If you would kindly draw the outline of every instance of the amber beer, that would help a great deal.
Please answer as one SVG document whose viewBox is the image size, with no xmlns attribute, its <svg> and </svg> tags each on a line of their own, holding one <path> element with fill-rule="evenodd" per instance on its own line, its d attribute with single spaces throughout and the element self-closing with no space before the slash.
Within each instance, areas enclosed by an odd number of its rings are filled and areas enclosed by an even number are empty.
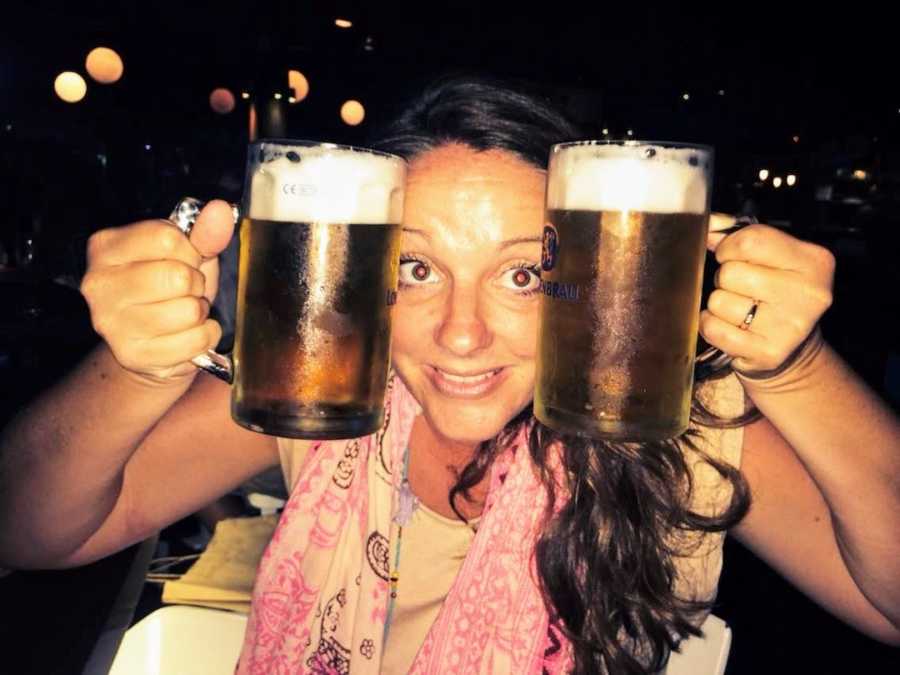
<svg viewBox="0 0 900 675">
<path fill-rule="evenodd" d="M 241 237 L 234 360 L 235 376 L 231 411 L 238 422 L 255 430 L 282 436 L 311 439 L 357 437 L 377 430 L 383 424 L 383 402 L 389 365 L 390 308 L 396 297 L 402 196 L 406 164 L 397 157 L 344 146 L 261 143 L 251 153 Z"/>
<path fill-rule="evenodd" d="M 709 148 L 667 144 L 588 142 L 555 146 L 551 154 L 542 268 L 542 300 L 535 413 L 541 422 L 559 431 L 610 440 L 640 441 L 664 439 L 679 435 L 688 427 L 708 216 L 712 152 Z"/>
</svg>

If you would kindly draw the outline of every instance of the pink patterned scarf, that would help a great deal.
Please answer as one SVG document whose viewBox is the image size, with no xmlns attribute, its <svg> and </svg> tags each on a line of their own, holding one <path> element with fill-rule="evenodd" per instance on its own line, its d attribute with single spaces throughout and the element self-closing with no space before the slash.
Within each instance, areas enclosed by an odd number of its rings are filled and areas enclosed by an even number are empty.
<svg viewBox="0 0 900 675">
<path fill-rule="evenodd" d="M 391 514 L 395 513 L 403 455 L 419 406 L 397 376 L 393 377 L 388 391 L 385 427 L 377 433 L 360 439 L 316 443 L 305 461 L 275 533 L 260 564 L 242 655 L 236 672 L 240 675 L 326 674 L 331 675 L 378 675 L 380 668 L 388 600 L 390 544 L 397 537 Z M 417 675 L 478 674 L 554 675 L 572 670 L 571 647 L 557 627 L 551 623 L 538 586 L 533 551 L 548 496 L 533 469 L 524 430 L 493 464 L 487 500 L 477 533 L 455 581 L 409 672 Z"/>
</svg>

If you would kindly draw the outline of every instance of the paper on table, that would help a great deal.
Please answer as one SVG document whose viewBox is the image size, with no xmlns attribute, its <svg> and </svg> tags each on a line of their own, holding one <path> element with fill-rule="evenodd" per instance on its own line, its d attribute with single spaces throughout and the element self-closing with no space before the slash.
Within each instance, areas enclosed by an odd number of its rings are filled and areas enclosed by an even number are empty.
<svg viewBox="0 0 900 675">
<path fill-rule="evenodd" d="M 228 519 L 219 522 L 206 549 L 190 569 L 180 579 L 164 583 L 162 599 L 164 603 L 198 605 L 248 613 L 253 585 L 259 562 L 277 524 L 278 515 L 268 515 L 259 517 Z"/>
</svg>

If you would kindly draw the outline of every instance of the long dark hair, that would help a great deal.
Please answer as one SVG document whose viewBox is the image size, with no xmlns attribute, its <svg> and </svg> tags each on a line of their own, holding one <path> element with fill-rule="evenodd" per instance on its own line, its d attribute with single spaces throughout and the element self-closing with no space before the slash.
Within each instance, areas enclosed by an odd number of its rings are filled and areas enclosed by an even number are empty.
<svg viewBox="0 0 900 675">
<path fill-rule="evenodd" d="M 749 508 L 749 488 L 738 469 L 703 452 L 695 442 L 698 426 L 737 426 L 751 419 L 720 420 L 702 404 L 695 390 L 692 412 L 692 430 L 678 439 L 651 443 L 612 443 L 562 435 L 535 421 L 529 405 L 494 439 L 482 443 L 472 459 L 462 470 L 448 496 L 451 507 L 464 520 L 456 504 L 485 478 L 494 459 L 524 424 L 531 424 L 529 451 L 548 491 L 550 502 L 535 552 L 541 587 L 553 622 L 572 641 L 576 674 L 607 672 L 612 675 L 654 672 L 663 668 L 670 650 L 684 637 L 699 634 L 696 624 L 697 613 L 710 608 L 707 601 L 678 597 L 675 591 L 676 558 L 692 553 L 684 532 L 722 532 L 740 520 Z M 448 143 L 461 143 L 479 151 L 498 149 L 507 151 L 544 170 L 551 144 L 580 138 L 580 132 L 550 102 L 535 94 L 488 79 L 456 76 L 439 81 L 422 92 L 371 145 L 410 158 Z M 692 474 L 685 458 L 685 447 L 692 449 L 732 487 L 729 506 L 713 516 L 691 510 Z M 548 455 L 561 449 L 563 485 L 549 469 Z"/>
</svg>

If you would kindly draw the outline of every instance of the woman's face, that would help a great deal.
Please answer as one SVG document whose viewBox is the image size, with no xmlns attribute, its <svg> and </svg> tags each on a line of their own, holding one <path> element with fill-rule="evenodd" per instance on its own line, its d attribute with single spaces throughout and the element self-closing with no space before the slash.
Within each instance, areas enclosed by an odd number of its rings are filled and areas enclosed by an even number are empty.
<svg viewBox="0 0 900 675">
<path fill-rule="evenodd" d="M 410 163 L 404 212 L 401 251 L 399 296 L 394 316 L 393 364 L 423 409 L 425 421 L 438 436 L 455 442 L 476 443 L 493 437 L 533 398 L 544 187 L 544 172 L 503 151 L 477 152 L 460 145 L 446 145 L 422 154 Z"/>
</svg>

